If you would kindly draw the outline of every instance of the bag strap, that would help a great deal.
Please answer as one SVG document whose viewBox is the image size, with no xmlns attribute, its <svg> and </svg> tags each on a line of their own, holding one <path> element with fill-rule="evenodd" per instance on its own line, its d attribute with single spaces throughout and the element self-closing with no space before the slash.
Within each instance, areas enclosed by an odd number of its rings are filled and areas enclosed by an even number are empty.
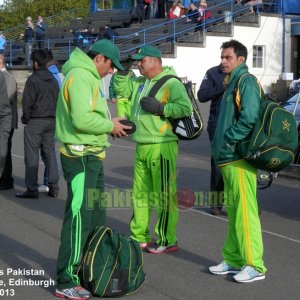
<svg viewBox="0 0 300 300">
<path fill-rule="evenodd" d="M 163 77 L 158 80 L 152 87 L 148 95 L 148 97 L 155 97 L 160 88 L 162 87 L 164 83 L 168 81 L 169 79 L 174 78 L 178 79 L 181 82 L 180 78 L 176 77 L 178 76 L 172 75 L 167 75 Z"/>
<path fill-rule="evenodd" d="M 234 95 L 234 103 L 235 115 L 235 119 L 238 120 L 240 113 L 240 99 L 238 99 L 239 97 L 239 85 L 242 79 L 243 78 L 248 75 L 255 78 L 257 81 L 257 78 L 253 75 L 250 73 L 248 72 L 241 75 L 236 82 L 232 91 Z M 259 87 L 260 87 L 261 93 L 261 97 L 262 99 L 264 95 L 264 91 L 263 91 L 261 86 L 259 82 L 258 83 Z"/>
</svg>

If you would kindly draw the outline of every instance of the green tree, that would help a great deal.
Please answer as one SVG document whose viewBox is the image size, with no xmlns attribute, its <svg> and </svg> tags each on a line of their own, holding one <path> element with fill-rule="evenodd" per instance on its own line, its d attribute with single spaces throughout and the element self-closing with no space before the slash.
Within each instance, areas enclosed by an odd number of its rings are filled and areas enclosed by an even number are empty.
<svg viewBox="0 0 300 300">
<path fill-rule="evenodd" d="M 83 16 L 87 15 L 89 10 L 89 0 L 5 0 L 3 4 L 0 8 L 1 29 L 4 30 L 20 25 L 24 25 L 24 21 L 27 16 L 32 16 L 33 20 L 36 20 L 37 16 L 41 14 L 44 18 L 47 17 L 52 16 L 69 10 L 83 8 Z"/>
</svg>

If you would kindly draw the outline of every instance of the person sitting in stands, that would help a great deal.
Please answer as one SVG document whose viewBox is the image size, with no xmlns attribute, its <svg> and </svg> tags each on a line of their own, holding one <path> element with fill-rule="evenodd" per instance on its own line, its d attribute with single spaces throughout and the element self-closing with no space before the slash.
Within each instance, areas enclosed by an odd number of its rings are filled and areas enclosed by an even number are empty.
<svg viewBox="0 0 300 300">
<path fill-rule="evenodd" d="M 200 18 L 197 20 L 200 22 L 204 22 L 202 21 L 206 20 L 211 17 L 211 13 L 212 14 L 210 10 L 207 10 L 207 5 L 206 0 L 202 0 L 199 7 Z"/>
<path fill-rule="evenodd" d="M 171 7 L 171 8 L 168 13 L 168 19 L 174 19 L 182 17 L 185 13 L 185 9 L 180 0 L 177 1 L 173 3 L 175 4 Z"/>
<path fill-rule="evenodd" d="M 187 22 L 194 22 L 196 23 L 200 17 L 200 13 L 197 7 L 194 3 L 190 3 L 188 12 L 187 17 Z"/>
</svg>

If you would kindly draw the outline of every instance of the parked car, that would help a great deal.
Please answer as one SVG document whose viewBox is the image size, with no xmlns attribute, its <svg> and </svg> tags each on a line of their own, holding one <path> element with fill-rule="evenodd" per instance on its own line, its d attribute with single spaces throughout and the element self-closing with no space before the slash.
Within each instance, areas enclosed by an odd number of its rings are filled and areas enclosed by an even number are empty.
<svg viewBox="0 0 300 300">
<path fill-rule="evenodd" d="M 287 110 L 292 113 L 294 113 L 296 102 L 297 104 L 297 105 L 295 113 L 295 118 L 297 122 L 298 126 L 300 123 L 300 92 L 298 92 L 298 93 L 294 95 L 287 100 L 282 103 L 282 106 Z M 298 104 L 297 102 L 298 100 Z"/>
</svg>

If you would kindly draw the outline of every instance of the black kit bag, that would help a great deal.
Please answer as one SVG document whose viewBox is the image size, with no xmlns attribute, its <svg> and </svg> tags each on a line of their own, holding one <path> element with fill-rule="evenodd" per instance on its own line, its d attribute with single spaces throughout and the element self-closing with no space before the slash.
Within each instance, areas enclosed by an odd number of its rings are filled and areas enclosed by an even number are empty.
<svg viewBox="0 0 300 300">
<path fill-rule="evenodd" d="M 150 91 L 148 95 L 150 97 L 155 97 L 160 88 L 162 87 L 165 82 L 172 78 L 175 78 L 181 82 L 185 87 L 191 104 L 193 108 L 193 110 L 190 116 L 177 119 L 169 119 L 170 122 L 173 128 L 173 131 L 177 136 L 180 140 L 192 140 L 200 136 L 203 129 L 203 123 L 199 108 L 198 108 L 194 94 L 192 88 L 192 82 L 190 81 L 186 83 L 182 83 L 180 79 L 176 76 L 172 75 L 166 75 L 158 80 L 153 86 Z"/>
<path fill-rule="evenodd" d="M 132 293 L 139 289 L 145 279 L 145 274 L 143 270 L 143 255 L 138 242 L 118 233 L 112 229 L 104 226 L 96 227 L 93 233 L 89 238 L 89 242 L 84 250 L 82 261 L 79 268 L 78 273 L 82 286 L 91 292 L 94 296 L 101 297 L 119 297 L 123 295 L 127 295 Z"/>
</svg>

